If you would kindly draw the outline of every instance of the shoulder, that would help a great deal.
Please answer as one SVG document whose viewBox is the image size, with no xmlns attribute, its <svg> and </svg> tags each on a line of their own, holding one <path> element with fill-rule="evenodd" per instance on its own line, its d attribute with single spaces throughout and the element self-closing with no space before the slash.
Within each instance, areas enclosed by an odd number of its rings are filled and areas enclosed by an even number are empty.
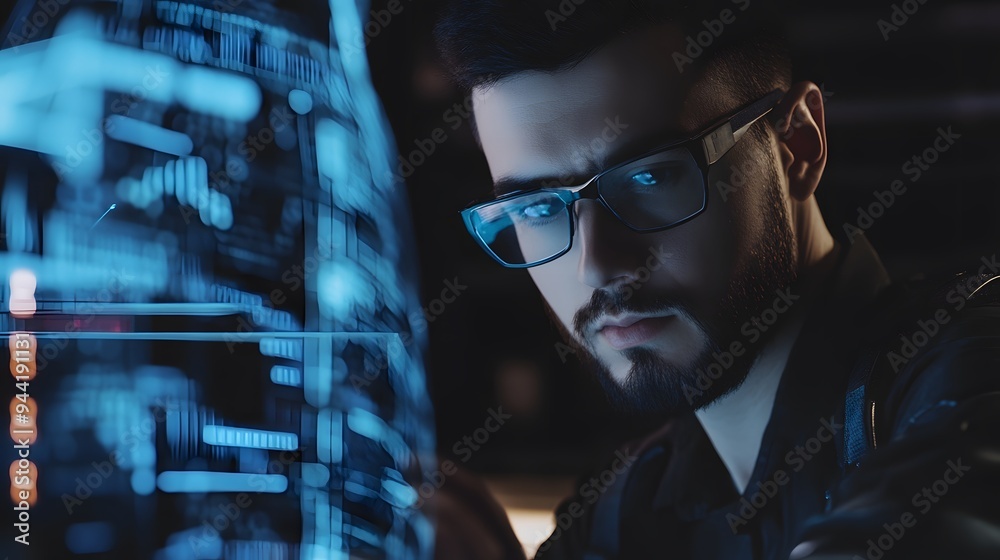
<svg viewBox="0 0 1000 560">
<path fill-rule="evenodd" d="M 993 266 L 994 260 L 984 259 L 979 266 L 945 276 L 916 278 L 893 287 L 883 300 L 883 307 L 873 325 L 882 332 L 880 342 L 883 391 L 886 395 L 882 414 L 891 426 L 892 439 L 903 435 L 914 426 L 933 422 L 935 418 L 960 406 L 963 402 L 983 394 L 1000 390 L 1000 270 Z"/>
<path fill-rule="evenodd" d="M 576 491 L 562 501 L 555 512 L 556 526 L 552 534 L 538 549 L 536 560 L 579 558 L 596 553 L 614 556 L 622 540 L 622 522 L 624 513 L 639 510 L 647 511 L 650 506 L 653 492 L 661 474 L 662 464 L 683 421 L 673 420 L 647 435 L 627 442 L 620 446 L 596 469 L 589 472 L 578 480 L 575 486 Z M 637 498 L 644 503 L 636 503 Z"/>
<path fill-rule="evenodd" d="M 1000 280 L 994 280 L 997 271 L 974 271 L 949 276 L 945 281 L 926 279 L 892 287 L 868 326 L 873 333 L 891 325 L 877 341 L 874 363 L 858 360 L 870 366 L 870 380 L 886 380 L 887 394 L 880 391 L 862 410 L 881 411 L 859 428 L 882 426 L 871 442 L 873 453 L 847 475 L 836 488 L 830 511 L 809 521 L 799 539 L 806 544 L 793 558 L 829 558 L 835 549 L 837 559 L 891 551 L 893 558 L 953 557 L 983 559 L 1000 557 L 996 540 L 969 539 L 969 534 L 983 535 L 999 527 L 995 504 L 982 498 L 991 492 L 1000 473 L 996 440 L 1000 429 Z M 902 539 L 885 520 L 911 527 L 918 522 L 920 529 Z M 871 535 L 893 536 L 889 545 L 873 548 Z M 887 356 L 894 352 L 901 357 L 891 368 Z M 947 506 L 935 506 L 942 498 L 947 492 Z"/>
</svg>

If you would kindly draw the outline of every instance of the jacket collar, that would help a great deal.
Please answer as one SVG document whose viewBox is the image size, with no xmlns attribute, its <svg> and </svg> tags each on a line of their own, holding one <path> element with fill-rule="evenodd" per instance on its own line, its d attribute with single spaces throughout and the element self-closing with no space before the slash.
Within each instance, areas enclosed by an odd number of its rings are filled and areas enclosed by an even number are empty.
<svg viewBox="0 0 1000 560">
<path fill-rule="evenodd" d="M 824 411 L 834 410 L 843 401 L 846 382 L 857 351 L 860 319 L 890 282 L 889 276 L 873 247 L 862 234 L 849 239 L 842 235 L 838 239 L 840 251 L 834 270 L 810 297 L 805 319 L 785 367 L 747 492 L 756 490 L 756 482 L 770 475 L 778 465 L 787 450 L 793 448 L 801 430 L 815 430 Z M 696 418 L 690 413 L 674 421 L 670 433 L 671 458 L 654 497 L 653 510 L 672 508 L 679 519 L 694 520 L 704 518 L 712 511 L 739 499 L 728 472 Z"/>
</svg>

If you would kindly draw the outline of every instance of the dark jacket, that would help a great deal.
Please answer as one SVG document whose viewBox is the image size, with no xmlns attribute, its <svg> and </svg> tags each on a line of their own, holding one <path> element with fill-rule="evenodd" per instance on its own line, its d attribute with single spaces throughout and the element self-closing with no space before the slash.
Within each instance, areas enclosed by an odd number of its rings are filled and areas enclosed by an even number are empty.
<svg viewBox="0 0 1000 560">
<path fill-rule="evenodd" d="M 968 274 L 890 286 L 886 272 L 871 246 L 862 235 L 845 244 L 836 269 L 813 302 L 787 362 L 751 480 L 742 496 L 737 492 L 726 469 L 693 414 L 678 418 L 645 440 L 625 447 L 632 465 L 600 492 L 569 497 L 557 510 L 557 529 L 541 547 L 536 559 L 793 559 L 1000 559 L 1000 304 L 1000 278 L 995 254 L 986 257 Z"/>
</svg>

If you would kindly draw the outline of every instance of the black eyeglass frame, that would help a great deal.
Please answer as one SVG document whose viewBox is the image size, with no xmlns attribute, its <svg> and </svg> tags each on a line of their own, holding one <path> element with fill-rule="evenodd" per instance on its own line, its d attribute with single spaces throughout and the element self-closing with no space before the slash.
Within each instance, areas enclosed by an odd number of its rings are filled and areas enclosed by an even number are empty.
<svg viewBox="0 0 1000 560">
<path fill-rule="evenodd" d="M 581 185 L 562 187 L 544 187 L 514 191 L 489 201 L 472 204 L 460 212 L 467 229 L 480 246 L 496 261 L 506 268 L 524 269 L 548 263 L 564 255 L 571 250 L 575 231 L 575 220 L 572 216 L 572 203 L 582 199 L 597 200 L 623 224 L 630 229 L 639 233 L 650 233 L 662 231 L 684 224 L 703 213 L 708 205 L 708 179 L 710 167 L 727 154 L 753 124 L 772 111 L 786 92 L 777 88 L 760 99 L 741 108 L 715 122 L 691 137 L 660 146 L 602 171 Z M 703 201 L 701 208 L 686 217 L 663 226 L 648 228 L 637 228 L 632 226 L 613 209 L 600 192 L 598 182 L 602 176 L 643 159 L 677 148 L 687 149 L 701 170 L 703 179 Z M 566 247 L 546 259 L 522 264 L 507 263 L 496 254 L 482 238 L 472 222 L 473 215 L 477 211 L 522 195 L 536 192 L 549 192 L 559 197 L 571 213 L 569 221 L 570 237 Z M 694 146 L 700 145 L 700 150 Z"/>
</svg>

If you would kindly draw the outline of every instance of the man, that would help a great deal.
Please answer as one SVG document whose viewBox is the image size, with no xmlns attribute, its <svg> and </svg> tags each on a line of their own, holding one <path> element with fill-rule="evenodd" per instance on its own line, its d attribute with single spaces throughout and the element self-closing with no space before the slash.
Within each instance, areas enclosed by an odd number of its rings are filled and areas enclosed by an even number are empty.
<svg viewBox="0 0 1000 560">
<path fill-rule="evenodd" d="M 527 269 L 557 324 L 619 408 L 664 419 L 665 429 L 627 447 L 595 482 L 596 491 L 569 497 L 557 513 L 558 528 L 539 551 L 538 558 L 719 558 L 1000 558 L 1000 507 L 987 495 L 1000 479 L 1000 314 L 994 257 L 973 273 L 916 286 L 891 286 L 877 255 L 861 233 L 827 228 L 816 199 L 828 153 L 822 88 L 811 82 L 793 82 L 785 46 L 761 10 L 742 0 L 694 8 L 678 2 L 587 0 L 559 13 L 525 0 L 458 1 L 436 27 L 440 48 L 457 81 L 472 94 L 476 131 L 495 183 L 495 196 L 462 212 L 468 229 L 483 249 L 504 266 Z M 924 335 L 920 348 L 899 348 L 918 327 Z"/>
</svg>

